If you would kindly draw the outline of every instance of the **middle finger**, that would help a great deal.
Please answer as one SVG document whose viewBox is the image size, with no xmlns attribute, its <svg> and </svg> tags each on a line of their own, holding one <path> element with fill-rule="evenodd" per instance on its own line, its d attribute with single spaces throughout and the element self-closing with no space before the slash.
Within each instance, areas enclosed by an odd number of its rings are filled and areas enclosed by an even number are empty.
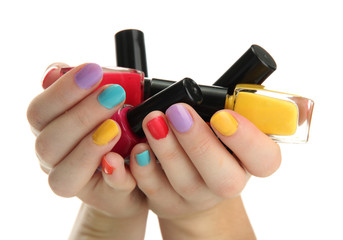
<svg viewBox="0 0 343 240">
<path fill-rule="evenodd" d="M 63 114 L 46 126 L 37 138 L 36 143 L 36 152 L 42 164 L 48 167 L 53 167 L 77 145 L 81 139 L 91 131 L 105 119 L 111 117 L 122 105 L 125 98 L 125 92 L 121 86 L 117 85 L 109 85 L 102 88 L 93 93 L 71 109 Z"/>
</svg>

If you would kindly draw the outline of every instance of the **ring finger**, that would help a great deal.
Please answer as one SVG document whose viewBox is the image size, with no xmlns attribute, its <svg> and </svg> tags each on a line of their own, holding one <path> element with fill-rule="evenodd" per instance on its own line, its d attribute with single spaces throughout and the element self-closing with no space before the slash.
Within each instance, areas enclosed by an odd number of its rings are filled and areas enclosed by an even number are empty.
<svg viewBox="0 0 343 240">
<path fill-rule="evenodd" d="M 168 125 L 162 112 L 154 111 L 145 118 L 143 122 L 143 127 L 145 134 L 152 149 L 160 163 L 170 183 L 178 194 L 179 194 L 184 198 L 190 201 L 197 201 L 201 200 L 210 193 L 204 182 L 204 181 L 177 140 L 173 132 L 169 130 L 170 126 Z"/>
</svg>

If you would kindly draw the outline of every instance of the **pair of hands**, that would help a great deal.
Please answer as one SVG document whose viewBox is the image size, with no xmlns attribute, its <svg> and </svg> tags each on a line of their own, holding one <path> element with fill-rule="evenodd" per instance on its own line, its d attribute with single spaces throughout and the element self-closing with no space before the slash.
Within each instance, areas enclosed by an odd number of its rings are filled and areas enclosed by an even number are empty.
<svg viewBox="0 0 343 240">
<path fill-rule="evenodd" d="M 189 105 L 178 103 L 167 110 L 167 114 L 157 111 L 152 112 L 146 116 L 143 122 L 143 128 L 149 144 L 143 143 L 136 145 L 131 152 L 129 166 L 124 163 L 124 159 L 118 154 L 110 151 L 119 139 L 122 130 L 106 144 L 100 145 L 93 142 L 93 135 L 98 126 L 123 106 L 123 101 L 109 109 L 99 103 L 98 96 L 108 85 L 94 91 L 101 80 L 101 68 L 95 64 L 84 64 L 74 68 L 60 78 L 58 70 L 66 65 L 54 64 L 43 85 L 46 90 L 32 100 L 26 115 L 36 137 L 36 151 L 42 170 L 48 174 L 50 187 L 58 195 L 65 197 L 77 196 L 86 204 L 107 215 L 117 218 L 131 218 L 145 213 L 151 208 L 161 219 L 172 220 L 191 217 L 214 207 L 224 200 L 238 196 L 245 186 L 250 176 L 266 177 L 277 170 L 281 161 L 280 147 L 267 136 L 261 132 L 249 121 L 233 111 L 223 110 L 225 116 L 211 123 L 213 131 Z M 81 88 L 75 79 L 78 72 L 86 68 L 94 69 L 88 76 L 89 85 Z M 112 173 L 97 170 L 103 159 L 109 169 L 113 169 Z M 148 153 L 144 164 L 137 162 L 136 154 Z M 220 127 L 229 120 L 230 130 Z M 231 149 L 233 154 L 226 150 L 222 143 Z"/>
</svg>

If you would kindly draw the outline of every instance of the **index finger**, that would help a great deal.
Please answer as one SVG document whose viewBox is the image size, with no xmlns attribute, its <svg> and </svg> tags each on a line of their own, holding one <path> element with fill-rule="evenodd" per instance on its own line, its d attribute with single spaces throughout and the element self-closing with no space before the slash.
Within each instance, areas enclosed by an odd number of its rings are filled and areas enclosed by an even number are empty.
<svg viewBox="0 0 343 240">
<path fill-rule="evenodd" d="M 260 131 L 255 125 L 245 118 L 232 110 L 221 110 L 214 114 L 211 119 L 211 125 L 213 129 L 222 142 L 231 149 L 240 160 L 248 171 L 250 173 L 255 176 L 262 177 L 268 176 L 275 172 L 279 167 L 281 163 L 281 153 L 279 145 L 273 141 L 270 137 Z"/>
<path fill-rule="evenodd" d="M 93 63 L 87 63 L 74 68 L 63 76 L 57 81 L 34 99 L 29 105 L 27 113 L 28 120 L 34 130 L 41 131 L 47 124 L 60 115 L 68 110 L 93 91 L 100 82 L 103 76 L 102 68 L 98 65 Z"/>
</svg>

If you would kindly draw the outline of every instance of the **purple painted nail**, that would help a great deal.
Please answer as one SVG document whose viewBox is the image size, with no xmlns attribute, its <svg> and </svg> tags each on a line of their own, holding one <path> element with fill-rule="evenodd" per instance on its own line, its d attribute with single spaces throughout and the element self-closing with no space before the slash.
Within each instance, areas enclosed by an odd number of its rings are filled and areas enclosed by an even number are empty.
<svg viewBox="0 0 343 240">
<path fill-rule="evenodd" d="M 169 120 L 172 124 L 176 130 L 182 133 L 186 132 L 190 129 L 193 124 L 193 120 L 192 117 L 188 111 L 183 105 L 177 104 L 175 105 L 173 105 L 166 110 L 166 115 Z"/>
<path fill-rule="evenodd" d="M 92 87 L 95 84 L 102 79 L 103 73 L 102 69 L 98 64 L 92 63 L 88 63 L 90 64 L 85 65 L 82 69 L 75 74 L 75 81 L 78 86 L 82 89 L 88 89 Z"/>
</svg>

